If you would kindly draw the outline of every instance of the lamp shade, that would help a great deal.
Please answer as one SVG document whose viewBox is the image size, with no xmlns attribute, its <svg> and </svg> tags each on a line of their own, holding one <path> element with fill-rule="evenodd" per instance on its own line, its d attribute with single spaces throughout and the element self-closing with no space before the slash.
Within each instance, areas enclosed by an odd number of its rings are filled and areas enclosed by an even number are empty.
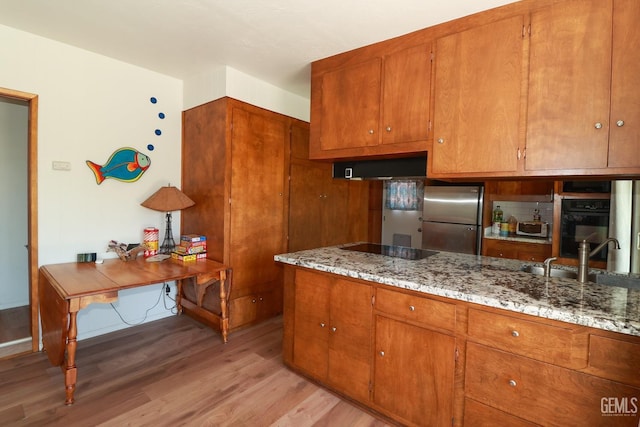
<svg viewBox="0 0 640 427">
<path fill-rule="evenodd" d="M 168 212 L 185 209 L 192 206 L 196 203 L 178 189 L 178 188 L 168 185 L 169 186 L 162 187 L 141 204 L 142 206 L 157 211 Z"/>
</svg>

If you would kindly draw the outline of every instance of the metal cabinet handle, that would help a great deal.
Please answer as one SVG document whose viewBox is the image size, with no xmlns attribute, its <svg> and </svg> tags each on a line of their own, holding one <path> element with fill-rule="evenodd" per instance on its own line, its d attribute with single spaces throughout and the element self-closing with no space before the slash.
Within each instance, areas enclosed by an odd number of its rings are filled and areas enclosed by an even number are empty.
<svg viewBox="0 0 640 427">
<path fill-rule="evenodd" d="M 511 333 L 512 336 L 515 337 L 519 337 L 519 332 L 517 330 L 513 330 Z"/>
<path fill-rule="evenodd" d="M 255 298 L 253 300 L 252 298 L 252 303 L 256 303 L 257 302 Z"/>
<path fill-rule="evenodd" d="M 616 123 L 617 126 L 620 127 L 624 126 L 624 121 L 622 120 L 618 120 Z"/>
<path fill-rule="evenodd" d="M 443 138 L 440 138 L 436 141 L 440 144 L 443 144 L 444 143 L 444 139 Z"/>
<path fill-rule="evenodd" d="M 595 129 L 601 129 L 603 127 L 602 123 L 598 122 L 597 121 L 594 125 Z"/>
<path fill-rule="evenodd" d="M 509 385 L 513 387 L 516 387 L 517 385 L 516 381 L 512 379 L 510 380 L 509 381 Z"/>
<path fill-rule="evenodd" d="M 369 134 L 374 134 L 374 130 L 372 129 L 370 129 L 369 132 Z"/>
<path fill-rule="evenodd" d="M 335 327 L 333 327 L 331 328 L 332 332 L 336 332 L 337 328 Z"/>
<path fill-rule="evenodd" d="M 384 351 L 380 351 L 379 353 L 381 357 L 384 357 L 385 353 Z"/>
<path fill-rule="evenodd" d="M 326 326 L 324 322 L 323 324 L 321 321 L 320 326 L 322 328 L 324 328 Z"/>
<path fill-rule="evenodd" d="M 410 311 L 415 311 L 415 307 L 412 305 L 410 305 L 409 308 Z"/>
<path fill-rule="evenodd" d="M 392 129 L 391 126 L 387 126 L 386 129 L 387 132 L 391 132 Z"/>
</svg>

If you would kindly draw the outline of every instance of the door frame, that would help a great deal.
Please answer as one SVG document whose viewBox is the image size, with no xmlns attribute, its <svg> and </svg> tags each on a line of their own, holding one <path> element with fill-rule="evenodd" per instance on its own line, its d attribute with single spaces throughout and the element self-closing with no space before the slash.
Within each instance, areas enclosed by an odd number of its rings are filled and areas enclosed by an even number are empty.
<svg viewBox="0 0 640 427">
<path fill-rule="evenodd" d="M 28 154 L 27 158 L 28 178 L 28 240 L 27 244 L 28 256 L 28 272 L 29 282 L 32 352 L 39 352 L 39 323 L 38 308 L 39 304 L 38 289 L 38 253 L 37 182 L 37 143 L 38 95 L 0 87 L 0 97 L 26 101 L 28 105 Z"/>
</svg>

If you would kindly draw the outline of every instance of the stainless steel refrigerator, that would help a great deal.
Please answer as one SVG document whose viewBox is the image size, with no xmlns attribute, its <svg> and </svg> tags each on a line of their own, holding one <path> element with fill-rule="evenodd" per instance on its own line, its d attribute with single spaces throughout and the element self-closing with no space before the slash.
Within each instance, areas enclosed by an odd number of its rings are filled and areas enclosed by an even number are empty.
<svg viewBox="0 0 640 427">
<path fill-rule="evenodd" d="M 425 186 L 424 193 L 422 240 L 422 248 L 427 249 L 472 254 L 480 254 L 482 233 L 483 186 L 450 186 Z"/>
<path fill-rule="evenodd" d="M 640 273 L 640 181 L 620 180 L 611 182 L 611 204 L 609 220 L 609 236 L 617 238 L 620 244 L 620 250 L 608 250 L 607 270 L 614 272 L 627 273 Z"/>
</svg>

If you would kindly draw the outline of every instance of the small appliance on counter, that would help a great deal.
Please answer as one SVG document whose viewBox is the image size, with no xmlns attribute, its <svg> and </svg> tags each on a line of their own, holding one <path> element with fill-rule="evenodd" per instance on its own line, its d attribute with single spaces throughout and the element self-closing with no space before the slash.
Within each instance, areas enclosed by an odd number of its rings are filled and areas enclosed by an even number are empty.
<svg viewBox="0 0 640 427">
<path fill-rule="evenodd" d="M 516 235 L 522 236 L 533 237 L 538 237 L 545 238 L 549 236 L 549 225 L 547 222 L 537 221 L 522 221 L 517 223 Z"/>
</svg>

